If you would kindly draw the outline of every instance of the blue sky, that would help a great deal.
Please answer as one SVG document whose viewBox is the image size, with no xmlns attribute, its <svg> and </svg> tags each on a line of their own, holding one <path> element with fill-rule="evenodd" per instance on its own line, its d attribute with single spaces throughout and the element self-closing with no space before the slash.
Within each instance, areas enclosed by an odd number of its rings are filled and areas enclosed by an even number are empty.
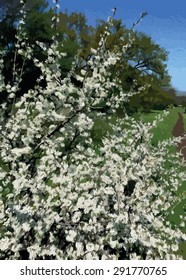
<svg viewBox="0 0 186 280">
<path fill-rule="evenodd" d="M 117 10 L 116 18 L 121 19 L 127 27 L 131 27 L 133 23 L 137 20 L 142 12 L 147 11 L 148 14 L 136 29 L 150 35 L 154 42 L 165 48 L 169 53 L 168 67 L 169 73 L 172 77 L 172 84 L 176 89 L 186 92 L 186 0 L 180 0 L 173 1 L 169 0 L 91 0 L 60 0 L 62 12 L 66 9 L 70 12 L 74 11 L 83 12 L 86 16 L 90 25 L 95 25 L 96 19 L 100 18 L 106 20 L 112 13 L 111 9 L 116 6 Z M 48 1 L 52 4 L 52 0 Z"/>
</svg>

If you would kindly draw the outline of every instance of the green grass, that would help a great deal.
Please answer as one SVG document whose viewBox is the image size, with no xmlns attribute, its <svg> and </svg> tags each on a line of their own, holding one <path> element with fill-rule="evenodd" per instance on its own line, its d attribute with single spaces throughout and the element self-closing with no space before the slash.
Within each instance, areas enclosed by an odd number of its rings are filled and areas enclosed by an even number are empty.
<svg viewBox="0 0 186 280">
<path fill-rule="evenodd" d="M 183 112 L 183 109 L 179 107 L 175 108 L 173 108 L 170 112 L 168 116 L 165 117 L 163 121 L 159 122 L 156 128 L 152 130 L 153 134 L 152 143 L 156 146 L 159 141 L 163 141 L 171 137 L 172 137 L 172 131 L 178 119 L 178 112 Z M 142 120 L 145 122 L 150 122 L 150 123 L 154 120 L 157 115 L 162 115 L 162 111 L 152 111 L 151 113 L 142 115 Z"/>
<path fill-rule="evenodd" d="M 143 121 L 152 123 L 154 120 L 156 116 L 164 114 L 163 113 L 163 111 L 159 110 L 151 110 L 151 112 L 147 113 L 136 113 L 132 116 L 136 119 L 142 118 Z"/>
<path fill-rule="evenodd" d="M 184 129 L 186 132 L 186 113 L 183 114 L 183 115 Z"/>
<path fill-rule="evenodd" d="M 152 130 L 153 134 L 152 143 L 153 145 L 157 145 L 159 141 L 162 141 L 172 137 L 172 130 L 178 119 L 178 112 L 183 112 L 183 109 L 179 107 L 175 108 L 173 108 L 167 117 L 165 117 L 163 121 L 159 122 L 156 128 Z M 92 131 L 92 135 L 93 141 L 100 143 L 101 138 L 105 136 L 107 132 L 111 132 L 112 131 L 110 123 L 111 124 L 115 124 L 116 122 L 117 117 L 113 116 L 109 123 L 108 122 L 105 118 L 101 118 L 96 120 L 93 127 Z M 153 110 L 149 113 L 143 113 L 141 114 L 137 113 L 132 116 L 136 119 L 140 119 L 141 118 L 144 122 L 148 123 L 152 123 L 158 115 L 163 115 L 163 111 L 155 110 Z M 183 114 L 185 122 L 185 128 L 186 126 L 186 114 Z"/>
</svg>

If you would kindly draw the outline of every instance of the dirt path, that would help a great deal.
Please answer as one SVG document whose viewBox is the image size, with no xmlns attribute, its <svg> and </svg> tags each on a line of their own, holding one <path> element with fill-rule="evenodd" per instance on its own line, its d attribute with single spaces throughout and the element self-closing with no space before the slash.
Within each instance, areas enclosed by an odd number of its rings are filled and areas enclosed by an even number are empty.
<svg viewBox="0 0 186 280">
<path fill-rule="evenodd" d="M 183 117 L 181 113 L 178 113 L 179 117 L 177 122 L 173 129 L 172 134 L 172 135 L 176 137 L 181 136 L 185 135 L 184 134 L 184 128 Z M 186 136 L 177 146 L 178 151 L 182 151 L 181 152 L 185 161 L 186 163 Z"/>
</svg>

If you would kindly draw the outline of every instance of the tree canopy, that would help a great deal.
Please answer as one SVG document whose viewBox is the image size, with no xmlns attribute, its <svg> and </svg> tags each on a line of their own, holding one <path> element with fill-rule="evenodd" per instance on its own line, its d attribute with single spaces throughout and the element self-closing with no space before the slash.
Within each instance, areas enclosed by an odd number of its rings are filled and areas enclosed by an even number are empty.
<svg viewBox="0 0 186 280">
<path fill-rule="evenodd" d="M 118 77 L 122 82 L 122 90 L 130 90 L 131 88 L 139 89 L 144 82 L 149 85 L 139 97 L 132 96 L 128 108 L 129 111 L 133 112 L 139 109 L 146 111 L 157 108 L 159 103 L 161 103 L 160 107 L 165 108 L 169 105 L 175 103 L 174 97 L 170 95 L 167 89 L 171 88 L 171 77 L 169 76 L 166 63 L 168 58 L 167 51 L 154 42 L 150 37 L 143 33 L 129 30 L 123 25 L 121 20 L 113 20 L 112 26 L 109 26 L 107 21 L 99 20 L 96 27 L 88 26 L 85 14 L 74 12 L 69 15 L 67 10 L 59 13 L 59 23 L 57 26 L 58 39 L 63 44 L 59 44 L 58 49 L 61 52 L 65 52 L 66 56 L 61 57 L 60 62 L 61 76 L 65 77 L 71 68 L 75 54 L 78 58 L 78 62 L 75 70 L 77 75 L 81 70 L 89 67 L 86 63 L 87 59 L 91 56 L 91 49 L 96 49 L 107 27 L 110 33 L 107 39 L 106 46 L 109 51 L 121 51 L 129 39 L 130 32 L 131 47 L 126 49 L 125 54 L 120 61 L 118 61 L 111 71 L 113 78 Z M 13 76 L 12 72 L 14 60 L 19 64 L 24 66 L 25 72 L 22 77 L 22 81 L 20 84 L 20 96 L 26 90 L 34 88 L 37 79 L 40 77 L 41 73 L 34 64 L 31 58 L 24 61 L 18 53 L 15 59 L 16 27 L 19 22 L 20 14 L 19 1 L 9 1 L 2 1 L 2 20 L 0 23 L 0 49 L 6 49 L 7 54 L 5 60 L 5 65 L 3 71 L 6 82 L 12 82 Z M 45 0 L 26 1 L 26 23 L 24 27 L 27 35 L 27 40 L 28 44 L 33 45 L 33 55 L 41 61 L 45 61 L 46 54 L 35 42 L 39 41 L 44 43 L 49 47 L 51 44 L 54 31 L 51 27 L 51 22 L 54 12 L 52 9 L 47 10 L 48 4 Z M 0 96 L 2 101 L 7 95 L 5 93 Z M 73 80 L 80 85 L 76 79 Z M 90 70 L 88 75 L 92 75 Z M 47 83 L 43 83 L 43 87 Z"/>
</svg>

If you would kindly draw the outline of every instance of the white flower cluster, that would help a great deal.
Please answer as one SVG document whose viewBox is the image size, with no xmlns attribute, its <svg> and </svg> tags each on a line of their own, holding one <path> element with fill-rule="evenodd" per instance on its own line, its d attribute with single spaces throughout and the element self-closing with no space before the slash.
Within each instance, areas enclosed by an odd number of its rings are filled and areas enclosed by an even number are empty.
<svg viewBox="0 0 186 280">
<path fill-rule="evenodd" d="M 114 65 L 119 58 L 119 54 L 111 53 L 105 49 L 104 38 L 100 44 L 98 50 L 93 50 L 92 57 L 88 63 L 92 70 L 92 76 L 81 73 L 83 84 L 82 88 L 75 87 L 68 77 L 63 80 L 59 80 L 58 54 L 52 49 L 48 50 L 48 58 L 54 53 L 56 61 L 49 59 L 46 64 L 35 61 L 41 69 L 47 80 L 47 86 L 44 90 L 38 86 L 32 91 L 27 92 L 13 103 L 15 113 L 6 118 L 0 113 L 0 159 L 0 258 L 9 259 L 110 259 L 176 259 L 181 257 L 176 255 L 180 241 L 186 240 L 186 236 L 178 229 L 172 229 L 170 224 L 166 223 L 167 211 L 176 203 L 175 194 L 180 185 L 180 180 L 186 178 L 176 170 L 165 170 L 168 142 L 161 143 L 158 148 L 152 147 L 150 143 L 152 125 L 137 121 L 127 115 L 112 126 L 112 133 L 103 139 L 103 146 L 96 150 L 90 136 L 93 123 L 99 114 L 94 110 L 104 99 L 108 99 L 115 90 L 121 91 L 118 81 L 110 81 L 109 64 Z M 127 93 L 121 92 L 120 96 L 112 94 L 110 105 L 114 110 L 121 101 L 127 97 Z M 181 166 L 178 156 L 174 156 L 174 163 Z M 6 100 L 1 107 L 1 112 L 6 112 Z"/>
</svg>

